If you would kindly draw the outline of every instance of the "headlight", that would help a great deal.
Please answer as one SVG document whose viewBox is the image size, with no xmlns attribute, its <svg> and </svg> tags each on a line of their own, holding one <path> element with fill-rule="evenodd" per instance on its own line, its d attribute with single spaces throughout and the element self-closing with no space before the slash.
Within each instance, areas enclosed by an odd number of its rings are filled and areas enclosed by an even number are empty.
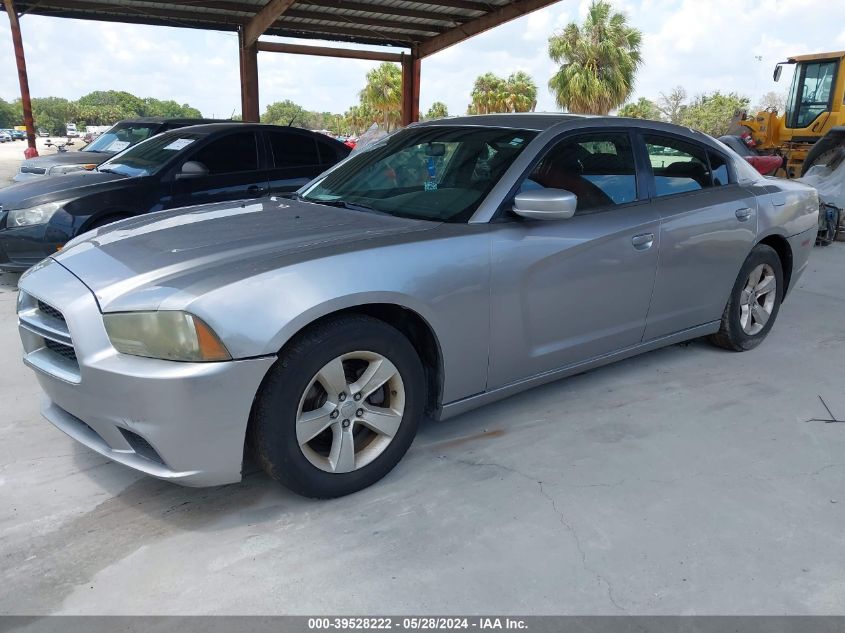
<svg viewBox="0 0 845 633">
<path fill-rule="evenodd" d="M 73 165 L 56 165 L 49 168 L 48 173 L 50 175 L 60 175 L 78 171 L 86 170 L 89 168 L 85 165 L 79 164 Z"/>
<path fill-rule="evenodd" d="M 156 312 L 133 312 L 104 314 L 104 323 L 112 345 L 121 353 L 132 355 L 166 360 L 196 362 L 222 361 L 231 359 L 230 355 L 215 333 L 201 319 L 188 313 L 179 311 L 160 311 Z"/>
<path fill-rule="evenodd" d="M 7 227 L 13 227 L 37 225 L 47 223 L 58 210 L 70 201 L 64 199 L 63 201 L 51 202 L 27 208 L 9 210 L 7 218 Z"/>
</svg>

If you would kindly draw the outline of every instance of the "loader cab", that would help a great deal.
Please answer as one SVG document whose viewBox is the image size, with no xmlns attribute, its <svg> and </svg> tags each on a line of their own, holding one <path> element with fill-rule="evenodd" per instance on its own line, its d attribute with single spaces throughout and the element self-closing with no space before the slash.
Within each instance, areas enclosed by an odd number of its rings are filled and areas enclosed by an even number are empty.
<svg viewBox="0 0 845 633">
<path fill-rule="evenodd" d="M 838 53 L 834 55 L 811 55 L 792 58 L 777 65 L 773 79 L 779 81 L 784 65 L 794 65 L 795 69 L 791 86 L 788 94 L 783 123 L 785 128 L 791 130 L 808 130 L 811 135 L 821 136 L 832 113 L 839 113 L 843 108 L 844 78 L 840 72 L 843 54 Z"/>
</svg>

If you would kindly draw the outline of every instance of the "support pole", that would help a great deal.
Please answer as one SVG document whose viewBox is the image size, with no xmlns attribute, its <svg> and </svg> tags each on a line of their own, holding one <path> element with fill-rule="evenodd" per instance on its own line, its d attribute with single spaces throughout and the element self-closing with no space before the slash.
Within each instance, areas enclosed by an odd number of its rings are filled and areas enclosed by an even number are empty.
<svg viewBox="0 0 845 633">
<path fill-rule="evenodd" d="M 420 116 L 419 107 L 420 89 L 421 61 L 417 55 L 415 50 L 409 55 L 403 55 L 402 64 L 402 114 L 401 118 L 403 127 L 419 120 Z"/>
<path fill-rule="evenodd" d="M 24 152 L 28 158 L 38 156 L 31 103 L 23 44 L 18 17 L 14 7 L 13 0 L 4 0 L 5 8 L 9 18 L 20 85 L 21 97 L 24 119 L 24 123 L 26 127 L 27 139 L 29 149 Z"/>
<path fill-rule="evenodd" d="M 241 93 L 242 103 L 242 119 L 247 122 L 259 122 L 260 117 L 259 108 L 259 89 L 257 55 L 258 51 L 257 44 L 245 45 L 244 33 L 242 28 L 239 32 L 239 46 Z"/>
</svg>

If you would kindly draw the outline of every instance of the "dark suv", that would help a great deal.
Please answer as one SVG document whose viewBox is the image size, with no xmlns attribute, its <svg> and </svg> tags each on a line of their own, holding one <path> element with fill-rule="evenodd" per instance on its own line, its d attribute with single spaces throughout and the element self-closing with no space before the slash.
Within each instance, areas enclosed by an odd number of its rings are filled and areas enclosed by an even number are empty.
<svg viewBox="0 0 845 633">
<path fill-rule="evenodd" d="M 159 134 L 114 156 L 92 171 L 84 171 L 12 185 L 0 190 L 0 270 L 22 271 L 55 252 L 79 233 L 129 217 L 165 209 L 221 201 L 238 201 L 295 191 L 349 154 L 348 146 L 324 135 L 297 128 L 229 122 L 188 127 Z"/>
<path fill-rule="evenodd" d="M 61 175 L 75 171 L 86 169 L 90 170 L 125 149 L 155 135 L 172 129 L 201 124 L 223 122 L 215 119 L 144 117 L 120 121 L 79 151 L 51 154 L 23 161 L 13 181 L 18 182 L 40 177 Z"/>
</svg>

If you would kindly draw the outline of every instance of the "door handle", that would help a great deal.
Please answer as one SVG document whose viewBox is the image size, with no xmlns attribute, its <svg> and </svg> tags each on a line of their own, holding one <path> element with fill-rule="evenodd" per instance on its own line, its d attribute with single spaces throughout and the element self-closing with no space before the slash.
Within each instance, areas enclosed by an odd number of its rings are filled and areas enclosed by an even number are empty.
<svg viewBox="0 0 845 633">
<path fill-rule="evenodd" d="M 247 192 L 254 193 L 259 193 L 264 191 L 264 188 L 260 186 L 256 185 L 252 185 L 247 188 Z"/>
<path fill-rule="evenodd" d="M 642 251 L 650 249 L 654 242 L 655 237 L 653 233 L 646 233 L 637 235 L 632 238 L 632 243 L 635 249 Z"/>
<path fill-rule="evenodd" d="M 751 216 L 753 212 L 751 208 L 741 208 L 734 213 L 739 221 L 744 222 L 748 220 Z"/>
</svg>

